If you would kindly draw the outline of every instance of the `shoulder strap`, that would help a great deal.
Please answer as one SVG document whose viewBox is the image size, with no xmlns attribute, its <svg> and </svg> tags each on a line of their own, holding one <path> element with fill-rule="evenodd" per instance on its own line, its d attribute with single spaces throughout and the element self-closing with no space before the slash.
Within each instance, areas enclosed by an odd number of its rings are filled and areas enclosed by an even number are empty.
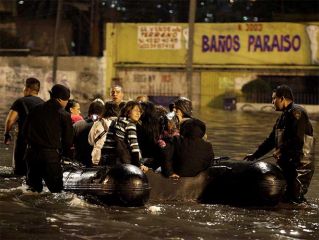
<svg viewBox="0 0 319 240">
<path fill-rule="evenodd" d="M 104 129 L 94 140 L 94 144 L 95 143 L 98 141 L 107 133 L 108 129 L 107 125 L 103 119 L 100 120 L 100 121 Z"/>
</svg>

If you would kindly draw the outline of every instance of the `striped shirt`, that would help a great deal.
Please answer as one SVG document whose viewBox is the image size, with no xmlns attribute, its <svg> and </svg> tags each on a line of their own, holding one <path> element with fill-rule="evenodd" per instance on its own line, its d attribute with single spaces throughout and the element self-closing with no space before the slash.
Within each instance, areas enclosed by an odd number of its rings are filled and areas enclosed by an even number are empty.
<svg viewBox="0 0 319 240">
<path fill-rule="evenodd" d="M 132 122 L 129 119 L 121 117 L 116 120 L 112 121 L 112 122 L 109 127 L 109 130 L 107 134 L 106 139 L 103 146 L 104 153 L 112 155 L 112 154 L 116 154 L 115 149 L 115 135 L 119 140 L 123 140 L 126 143 L 130 153 L 137 153 L 140 157 L 141 155 L 138 143 L 136 129 L 136 124 Z"/>
</svg>

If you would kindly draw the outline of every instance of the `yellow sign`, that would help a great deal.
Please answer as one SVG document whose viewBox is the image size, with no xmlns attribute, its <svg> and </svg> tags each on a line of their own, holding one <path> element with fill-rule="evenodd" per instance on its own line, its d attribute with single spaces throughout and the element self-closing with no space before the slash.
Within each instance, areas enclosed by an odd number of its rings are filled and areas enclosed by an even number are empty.
<svg viewBox="0 0 319 240">
<path fill-rule="evenodd" d="M 137 42 L 139 50 L 140 49 L 158 49 L 156 50 L 165 49 L 169 49 L 174 50 L 181 49 L 182 26 L 156 26 L 152 25 L 150 26 L 138 26 L 138 37 Z"/>
<path fill-rule="evenodd" d="M 194 65 L 220 65 L 224 64 L 243 65 L 319 65 L 319 24 L 285 23 L 231 23 L 217 24 L 199 23 L 195 24 L 194 45 L 194 54 L 193 61 Z M 118 24 L 108 24 L 108 32 L 107 51 L 112 53 L 112 58 L 114 63 L 123 63 L 173 65 L 171 64 L 185 65 L 187 53 L 188 35 L 188 25 L 177 23 L 145 24 Z"/>
<path fill-rule="evenodd" d="M 269 64 L 306 65 L 311 65 L 311 51 L 309 43 L 309 38 L 306 31 L 306 25 L 302 24 L 284 23 L 235 23 L 231 24 L 196 24 L 195 43 L 194 62 L 198 64 L 244 64 L 265 65 Z"/>
</svg>

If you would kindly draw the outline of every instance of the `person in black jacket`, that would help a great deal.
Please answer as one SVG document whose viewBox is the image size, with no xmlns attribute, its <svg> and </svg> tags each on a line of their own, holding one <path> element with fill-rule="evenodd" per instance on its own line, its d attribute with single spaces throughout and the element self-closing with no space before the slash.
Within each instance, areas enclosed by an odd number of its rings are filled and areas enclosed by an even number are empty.
<svg viewBox="0 0 319 240">
<path fill-rule="evenodd" d="M 71 148 L 73 139 L 73 131 L 71 117 L 64 109 L 70 97 L 70 90 L 64 86 L 56 83 L 52 88 L 50 92 L 50 100 L 33 108 L 33 110 L 29 113 L 24 126 L 23 133 L 27 143 L 27 148 L 25 158 L 28 170 L 27 175 L 27 184 L 32 191 L 41 192 L 43 189 L 42 179 L 44 179 L 46 185 L 51 192 L 59 192 L 63 189 L 61 157 L 72 158 Z"/>
<path fill-rule="evenodd" d="M 93 148 L 94 147 L 89 144 L 88 139 L 89 133 L 95 121 L 97 121 L 102 117 L 104 110 L 104 104 L 99 101 L 93 101 L 90 105 L 88 111 L 88 115 L 85 119 L 78 121 L 77 122 L 73 124 L 74 134 L 74 156 L 75 160 L 79 161 L 87 167 L 92 167 L 91 155 Z"/>
<path fill-rule="evenodd" d="M 211 143 L 203 139 L 206 132 L 206 127 L 204 123 L 198 119 L 193 118 L 184 121 L 181 126 L 180 137 L 176 137 L 174 145 L 174 158 L 173 165 L 174 173 L 182 177 L 190 177 L 195 176 L 202 171 L 207 169 L 209 167 L 214 156 L 213 148 Z"/>
<path fill-rule="evenodd" d="M 37 105 L 44 102 L 39 96 L 38 98 L 38 93 L 40 89 L 40 81 L 35 78 L 28 78 L 25 83 L 25 87 L 23 91 L 24 96 L 16 100 L 11 107 L 6 119 L 5 126 L 4 143 L 8 146 L 11 142 L 11 137 L 10 132 L 17 121 L 18 125 L 18 131 L 17 138 L 15 142 L 14 151 L 14 174 L 22 176 L 26 176 L 27 170 L 26 164 L 24 160 L 24 156 L 26 147 L 26 144 L 22 136 L 22 129 L 26 118 L 32 108 Z"/>
<path fill-rule="evenodd" d="M 243 159 L 252 160 L 258 159 L 270 151 L 275 148 L 273 155 L 276 159 L 278 164 L 281 168 L 287 182 L 287 186 L 284 201 L 298 203 L 305 201 L 304 195 L 305 195 L 309 186 L 314 170 L 313 152 L 314 148 L 313 129 L 305 109 L 293 102 L 293 94 L 291 89 L 286 85 L 282 85 L 274 89 L 272 96 L 272 103 L 274 104 L 276 111 L 282 111 L 281 115 L 277 120 L 272 131 L 268 137 L 258 148 L 253 154 L 249 154 Z"/>
</svg>

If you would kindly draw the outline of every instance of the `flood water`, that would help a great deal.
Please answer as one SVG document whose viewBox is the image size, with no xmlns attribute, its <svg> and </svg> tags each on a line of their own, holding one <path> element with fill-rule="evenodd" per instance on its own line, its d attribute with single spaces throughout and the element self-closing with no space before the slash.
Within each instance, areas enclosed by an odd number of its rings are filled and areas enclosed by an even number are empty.
<svg viewBox="0 0 319 240">
<path fill-rule="evenodd" d="M 309 205 L 304 208 L 290 206 L 267 208 L 243 208 L 224 205 L 206 205 L 193 202 L 148 202 L 145 207 L 133 208 L 102 206 L 89 203 L 79 196 L 66 192 L 59 194 L 53 194 L 46 192 L 39 194 L 31 194 L 27 193 L 21 179 L 9 177 L 0 177 L 0 239 L 107 239 L 247 239 L 319 239 L 319 170 L 314 175 L 307 197 Z M 269 133 L 278 115 L 274 113 L 245 113 L 208 109 L 203 109 L 195 115 L 207 123 L 209 140 L 213 143 L 215 156 L 227 156 L 237 159 L 241 159 L 248 153 L 252 152 L 257 146 Z M 318 140 L 319 122 L 312 122 Z M 319 168 L 318 159 L 318 146 L 316 152 L 316 167 Z M 4 167 L 0 167 L 1 171 L 7 171 Z"/>
</svg>

